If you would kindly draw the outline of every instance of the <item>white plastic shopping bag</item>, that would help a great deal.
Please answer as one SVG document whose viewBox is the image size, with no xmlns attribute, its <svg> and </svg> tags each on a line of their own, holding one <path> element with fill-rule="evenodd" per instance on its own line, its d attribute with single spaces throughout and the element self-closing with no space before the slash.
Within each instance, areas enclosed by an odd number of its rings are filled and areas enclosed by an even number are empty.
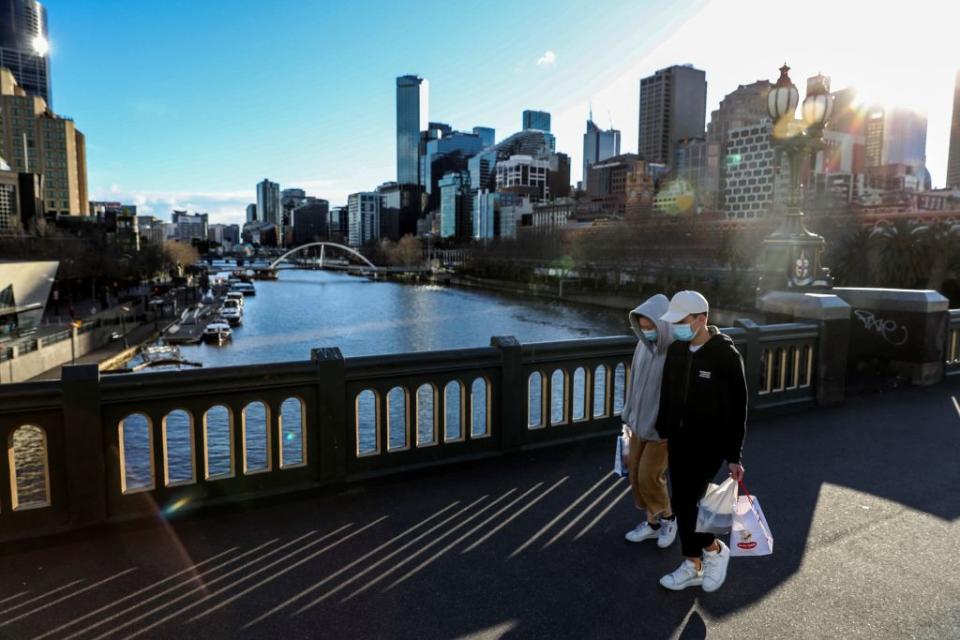
<svg viewBox="0 0 960 640">
<path fill-rule="evenodd" d="M 699 503 L 696 531 L 704 533 L 725 534 L 731 530 L 738 495 L 737 488 L 737 483 L 733 478 L 729 478 L 719 485 L 710 483 L 704 496 Z"/>
<path fill-rule="evenodd" d="M 729 548 L 732 556 L 760 556 L 773 554 L 773 537 L 757 498 L 744 491 L 745 495 L 739 496 L 735 511 Z"/>
<path fill-rule="evenodd" d="M 630 431 L 628 427 L 624 426 L 621 434 L 617 439 L 614 468 L 614 473 L 620 477 L 625 477 L 629 475 L 627 461 L 629 454 L 629 439 Z"/>
</svg>

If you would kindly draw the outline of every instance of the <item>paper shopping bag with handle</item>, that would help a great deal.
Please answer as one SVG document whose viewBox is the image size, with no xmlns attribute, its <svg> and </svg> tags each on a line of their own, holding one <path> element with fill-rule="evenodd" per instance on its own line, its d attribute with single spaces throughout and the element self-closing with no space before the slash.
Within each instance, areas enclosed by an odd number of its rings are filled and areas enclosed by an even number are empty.
<svg viewBox="0 0 960 640">
<path fill-rule="evenodd" d="M 743 494 L 738 497 L 734 516 L 729 547 L 731 556 L 760 556 L 773 554 L 773 537 L 757 498 L 749 494 L 743 486 Z"/>
<path fill-rule="evenodd" d="M 727 534 L 732 528 L 734 511 L 737 500 L 737 483 L 733 478 L 729 478 L 719 485 L 710 483 L 705 494 L 699 502 L 696 528 L 696 532 L 719 534 Z"/>
</svg>

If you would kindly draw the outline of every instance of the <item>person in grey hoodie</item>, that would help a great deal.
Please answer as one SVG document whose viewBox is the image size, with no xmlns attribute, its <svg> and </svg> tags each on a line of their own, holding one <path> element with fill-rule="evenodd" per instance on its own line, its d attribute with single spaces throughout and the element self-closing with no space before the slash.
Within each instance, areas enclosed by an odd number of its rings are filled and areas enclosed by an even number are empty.
<svg viewBox="0 0 960 640">
<path fill-rule="evenodd" d="M 660 319 L 667 311 L 669 300 L 662 294 L 656 294 L 630 312 L 629 323 L 639 339 L 633 356 L 622 419 L 630 434 L 627 464 L 635 505 L 646 512 L 646 519 L 625 535 L 626 539 L 632 543 L 655 538 L 660 548 L 668 548 L 674 541 L 677 534 L 676 518 L 672 513 L 666 479 L 668 460 L 667 442 L 660 437 L 656 429 L 660 400 L 662 375 L 668 348 L 674 340 L 671 324 Z"/>
</svg>

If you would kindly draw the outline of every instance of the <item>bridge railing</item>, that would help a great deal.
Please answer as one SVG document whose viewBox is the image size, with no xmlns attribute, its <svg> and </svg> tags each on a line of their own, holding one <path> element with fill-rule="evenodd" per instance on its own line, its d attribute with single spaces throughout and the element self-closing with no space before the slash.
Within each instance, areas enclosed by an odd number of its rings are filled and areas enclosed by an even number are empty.
<svg viewBox="0 0 960 640">
<path fill-rule="evenodd" d="M 93 523 L 160 514 L 348 482 L 430 466 L 499 455 L 516 450 L 614 434 L 619 430 L 636 339 L 625 336 L 523 344 L 510 337 L 493 338 L 489 347 L 433 352 L 343 358 L 338 349 L 316 349 L 309 361 L 100 377 L 95 365 L 66 367 L 63 380 L 0 386 L 0 435 L 10 454 L 0 457 L 0 540 L 70 529 Z M 745 322 L 727 331 L 743 354 L 753 411 L 811 405 L 816 402 L 818 325 L 786 324 L 761 327 Z"/>
<path fill-rule="evenodd" d="M 950 309 L 949 316 L 948 331 L 945 352 L 945 375 L 951 376 L 960 374 L 960 309 Z"/>
</svg>

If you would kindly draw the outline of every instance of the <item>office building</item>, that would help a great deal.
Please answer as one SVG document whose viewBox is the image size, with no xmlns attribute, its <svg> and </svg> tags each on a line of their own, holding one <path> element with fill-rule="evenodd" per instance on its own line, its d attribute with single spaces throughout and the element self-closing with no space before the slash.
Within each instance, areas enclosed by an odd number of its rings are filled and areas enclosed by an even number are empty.
<svg viewBox="0 0 960 640">
<path fill-rule="evenodd" d="M 206 241 L 208 238 L 208 226 L 209 218 L 208 214 L 204 213 L 189 214 L 185 211 L 181 210 L 174 210 L 172 214 L 172 223 L 176 226 L 175 239 L 182 242 Z"/>
<path fill-rule="evenodd" d="M 728 218 L 754 218 L 765 217 L 771 214 L 777 197 L 777 177 L 774 170 L 774 150 L 771 144 L 772 125 L 768 119 L 756 125 L 735 129 L 729 132 L 728 151 L 728 161 L 726 165 L 724 195 L 724 210 Z"/>
<path fill-rule="evenodd" d="M 347 244 L 349 225 L 349 206 L 336 206 L 330 208 L 328 220 L 328 234 L 331 241 L 337 242 L 343 244 Z"/>
<path fill-rule="evenodd" d="M 56 116 L 42 98 L 27 94 L 7 68 L 0 68 L 0 154 L 17 173 L 33 173 L 41 175 L 45 209 L 49 215 L 85 215 L 88 209 L 85 139 L 72 120 Z"/>
<path fill-rule="evenodd" d="M 50 75 L 48 27 L 46 10 L 42 4 L 36 0 L 0 0 L 0 66 L 10 70 L 21 88 L 30 96 L 40 97 L 52 110 L 52 97 Z"/>
<path fill-rule="evenodd" d="M 381 198 L 380 207 L 380 237 L 396 241 L 405 235 L 415 235 L 417 231 L 417 220 L 419 216 L 421 189 L 416 185 L 403 185 L 393 182 L 388 182 L 379 186 L 377 191 Z"/>
<path fill-rule="evenodd" d="M 462 238 L 469 237 L 472 231 L 471 210 L 472 202 L 469 184 L 469 174 L 465 171 L 453 171 L 445 174 L 439 182 L 440 196 L 440 236 L 444 238 Z"/>
<path fill-rule="evenodd" d="M 245 222 L 253 222 L 258 220 L 257 209 L 256 203 L 249 203 L 246 207 Z"/>
<path fill-rule="evenodd" d="M 328 239 L 329 209 L 329 202 L 321 199 L 312 198 L 310 202 L 305 202 L 293 210 L 290 217 L 293 230 L 293 241 L 295 247 L 311 242 Z"/>
<path fill-rule="evenodd" d="M 594 122 L 591 115 L 586 124 L 586 130 L 583 140 L 583 169 L 582 178 L 584 190 L 589 190 L 588 180 L 591 166 L 598 162 L 620 155 L 620 131 L 612 128 L 605 131 L 601 130 Z"/>
<path fill-rule="evenodd" d="M 525 155 L 515 155 L 506 160 L 500 161 L 496 164 L 496 191 L 503 193 L 510 193 L 528 197 L 534 202 L 538 202 L 549 197 L 548 180 L 550 165 L 549 160 L 536 158 Z"/>
<path fill-rule="evenodd" d="M 925 154 L 927 121 L 925 116 L 911 110 L 902 108 L 892 108 L 886 109 L 873 109 L 867 114 L 864 131 L 865 163 L 866 167 L 876 167 L 888 165 L 904 165 L 910 167 L 916 176 L 923 176 L 925 172 Z"/>
<path fill-rule="evenodd" d="M 426 80 L 414 75 L 404 75 L 396 79 L 397 154 L 397 182 L 401 184 L 421 184 L 418 162 L 419 158 L 420 132 L 428 129 L 428 98 L 429 86 Z"/>
<path fill-rule="evenodd" d="M 551 132 L 551 117 L 550 113 L 542 111 L 526 110 L 522 112 L 522 130 L 534 129 L 547 132 Z"/>
<path fill-rule="evenodd" d="M 717 109 L 713 111 L 707 128 L 705 156 L 701 180 L 697 187 L 698 201 L 708 208 L 722 209 L 724 205 L 723 198 L 728 152 L 729 132 L 736 129 L 758 125 L 768 118 L 767 97 L 772 84 L 765 79 L 749 84 L 740 86 L 722 99 Z"/>
<path fill-rule="evenodd" d="M 239 225 L 233 224 L 210 224 L 208 228 L 208 241 L 212 244 L 219 246 L 223 252 L 230 252 L 241 242 L 240 229 Z"/>
<path fill-rule="evenodd" d="M 361 192 L 348 195 L 348 221 L 347 244 L 352 247 L 361 247 L 368 243 L 379 239 L 380 222 L 379 218 L 380 208 L 380 196 L 375 192 Z"/>
<path fill-rule="evenodd" d="M 647 173 L 647 163 L 636 154 L 628 153 L 608 158 L 592 165 L 589 171 L 587 194 L 591 202 L 597 203 L 608 216 L 619 218 L 633 218 L 649 212 L 649 206 L 654 190 L 653 176 Z"/>
<path fill-rule="evenodd" d="M 472 128 L 472 133 L 480 138 L 481 144 L 481 148 L 485 148 L 493 146 L 495 143 L 495 128 L 476 126 Z"/>
<path fill-rule="evenodd" d="M 638 153 L 649 162 L 669 164 L 673 159 L 675 145 L 678 140 L 703 136 L 706 110 L 706 85 L 705 72 L 694 68 L 690 65 L 675 65 L 658 71 L 640 81 Z"/>
<path fill-rule="evenodd" d="M 466 170 L 468 160 L 484 148 L 484 141 L 479 134 L 456 131 L 448 131 L 440 137 L 427 140 L 421 160 L 422 165 L 421 176 L 423 189 L 428 195 L 432 195 L 436 190 L 440 177 L 448 171 L 461 170 Z M 439 167 L 433 166 L 439 161 Z"/>
<path fill-rule="evenodd" d="M 288 188 L 281 191 L 281 200 L 282 218 L 284 226 L 289 226 L 293 224 L 292 217 L 293 210 L 302 205 L 306 199 L 306 194 L 304 190 L 299 188 Z"/>
<path fill-rule="evenodd" d="M 241 234 L 243 242 L 254 246 L 273 247 L 279 246 L 280 239 L 277 226 L 273 223 L 260 221 L 249 222 L 244 224 Z"/>
<path fill-rule="evenodd" d="M 0 234 L 9 234 L 21 232 L 21 214 L 18 193 L 19 174 L 13 171 L 4 160 L 0 157 Z"/>
<path fill-rule="evenodd" d="M 948 162 L 946 177 L 946 186 L 949 188 L 955 188 L 960 187 L 960 71 L 958 71 L 956 76 L 954 92 Z"/>
<path fill-rule="evenodd" d="M 280 188 L 280 184 L 272 182 L 268 179 L 265 179 L 257 184 L 256 190 L 257 194 L 257 221 L 273 224 L 277 227 L 278 235 L 281 239 L 283 235 L 282 220 L 282 210 Z"/>
</svg>

